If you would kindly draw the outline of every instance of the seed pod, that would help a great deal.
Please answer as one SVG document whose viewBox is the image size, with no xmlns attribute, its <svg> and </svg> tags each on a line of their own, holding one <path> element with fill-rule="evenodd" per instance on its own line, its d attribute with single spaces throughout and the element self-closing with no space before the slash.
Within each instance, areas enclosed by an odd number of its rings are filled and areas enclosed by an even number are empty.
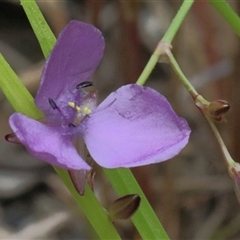
<svg viewBox="0 0 240 240">
<path fill-rule="evenodd" d="M 215 100 L 210 103 L 208 107 L 208 111 L 211 117 L 212 116 L 214 118 L 223 118 L 226 113 L 230 110 L 230 106 L 228 102 L 224 100 Z"/>
<path fill-rule="evenodd" d="M 130 194 L 119 198 L 113 202 L 109 209 L 109 216 L 112 221 L 122 219 L 122 220 L 130 218 L 136 211 L 138 208 L 140 204 L 140 200 L 141 200 L 140 196 L 136 194 Z"/>
</svg>

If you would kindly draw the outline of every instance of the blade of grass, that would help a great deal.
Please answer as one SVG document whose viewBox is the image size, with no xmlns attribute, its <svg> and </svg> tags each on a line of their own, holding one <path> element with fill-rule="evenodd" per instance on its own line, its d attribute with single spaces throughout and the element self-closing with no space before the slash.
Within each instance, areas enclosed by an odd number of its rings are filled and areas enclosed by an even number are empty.
<svg viewBox="0 0 240 240">
<path fill-rule="evenodd" d="M 239 37 L 240 35 L 240 19 L 238 15 L 237 14 L 225 0 L 209 0 L 209 1 L 212 5 L 222 16 L 228 23 L 232 28 Z"/>
<path fill-rule="evenodd" d="M 38 119 L 43 118 L 43 115 L 39 109 L 35 106 L 33 97 L 31 95 L 22 83 L 20 83 L 20 80 L 13 70 L 11 68 L 2 55 L 1 53 L 0 55 L 0 87 L 4 94 L 12 105 L 15 110 L 15 111 L 23 113 L 28 116 L 30 117 L 34 117 Z M 22 104 L 24 103 L 20 100 L 22 99 L 26 100 L 27 104 Z"/>
<path fill-rule="evenodd" d="M 100 239 L 104 240 L 109 239 L 120 240 L 121 238 L 117 232 L 113 224 L 110 220 L 105 210 L 101 205 L 88 185 L 86 183 L 84 196 L 80 196 L 78 192 L 76 192 L 75 187 L 74 187 L 67 171 L 59 168 L 54 168 L 58 174 L 71 193 L 73 197 L 76 201 L 78 205 L 82 210 L 85 215 L 95 230 L 98 235 Z"/>
<path fill-rule="evenodd" d="M 133 194 L 138 194 L 141 198 L 140 208 L 136 212 L 131 218 L 140 235 L 141 235 L 143 239 L 163 239 L 165 240 L 170 239 L 158 219 L 156 215 L 141 189 L 139 186 L 132 173 L 130 169 L 104 169 L 104 173 L 110 180 L 112 185 L 114 189 L 118 195 Z"/>
<path fill-rule="evenodd" d="M 20 0 L 22 6 L 26 14 L 31 25 L 38 40 L 45 58 L 47 58 L 53 47 L 56 41 L 56 39 L 48 24 L 47 24 L 45 19 L 38 7 L 38 6 L 35 1 L 31 0 Z"/>
</svg>

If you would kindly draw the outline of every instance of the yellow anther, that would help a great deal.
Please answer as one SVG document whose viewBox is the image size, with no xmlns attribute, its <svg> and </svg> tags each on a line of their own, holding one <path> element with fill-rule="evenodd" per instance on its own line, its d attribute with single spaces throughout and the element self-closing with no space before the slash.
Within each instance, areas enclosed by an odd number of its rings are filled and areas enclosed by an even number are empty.
<svg viewBox="0 0 240 240">
<path fill-rule="evenodd" d="M 68 102 L 68 104 L 71 108 L 75 108 L 75 103 L 73 102 Z"/>
<path fill-rule="evenodd" d="M 81 110 L 82 109 L 78 106 L 76 106 L 76 109 L 79 114 Z"/>
<path fill-rule="evenodd" d="M 91 111 L 88 107 L 84 107 L 83 111 L 84 115 L 87 115 L 91 113 Z"/>
</svg>

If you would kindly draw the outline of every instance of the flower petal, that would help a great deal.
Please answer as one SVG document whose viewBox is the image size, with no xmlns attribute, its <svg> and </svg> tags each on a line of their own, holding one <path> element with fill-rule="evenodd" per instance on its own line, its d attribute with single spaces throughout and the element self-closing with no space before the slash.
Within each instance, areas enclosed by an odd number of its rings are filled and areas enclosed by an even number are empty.
<svg viewBox="0 0 240 240">
<path fill-rule="evenodd" d="M 164 96 L 152 89 L 134 84 L 121 87 L 115 92 L 109 95 L 90 116 L 83 121 L 83 130 L 85 126 L 84 138 L 89 151 L 94 160 L 102 166 L 107 168 L 126 167 L 132 167 L 150 164 L 164 161 L 173 157 L 178 154 L 187 143 L 190 135 L 190 130 L 187 123 L 184 119 L 177 116 Z"/>
<path fill-rule="evenodd" d="M 35 99 L 35 102 L 38 107 L 45 112 L 50 108 L 48 98 L 56 99 L 62 91 L 74 89 L 79 83 L 87 80 L 92 75 L 102 58 L 105 44 L 101 32 L 92 25 L 76 21 L 71 21 L 60 34 L 56 43 L 45 65 L 41 78 L 40 88 Z"/>
<path fill-rule="evenodd" d="M 58 127 L 54 127 L 43 124 L 37 121 L 27 117 L 19 113 L 14 113 L 10 118 L 9 122 L 12 129 L 15 133 L 21 142 L 34 157 L 38 158 L 58 167 L 69 169 L 79 169 L 90 170 L 90 168 L 82 159 L 78 154 L 74 147 L 70 136 L 61 134 L 62 129 Z"/>
</svg>

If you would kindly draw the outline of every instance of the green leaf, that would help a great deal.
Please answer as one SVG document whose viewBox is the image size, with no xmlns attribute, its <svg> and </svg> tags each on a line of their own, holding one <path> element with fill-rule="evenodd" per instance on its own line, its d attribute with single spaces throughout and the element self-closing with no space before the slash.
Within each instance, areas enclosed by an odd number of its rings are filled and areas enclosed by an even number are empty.
<svg viewBox="0 0 240 240">
<path fill-rule="evenodd" d="M 38 119 L 43 117 L 43 115 L 39 109 L 35 106 L 33 97 L 31 95 L 20 80 L 1 54 L 0 55 L 0 87 L 4 94 L 15 110 L 16 111 L 24 114 L 28 116 L 33 118 L 33 117 Z"/>
<path fill-rule="evenodd" d="M 38 40 L 42 50 L 45 58 L 47 58 L 53 47 L 55 45 L 56 39 L 53 33 L 48 25 L 46 21 L 34 0 L 20 0 L 21 3 L 27 16 L 36 36 Z"/>
<path fill-rule="evenodd" d="M 141 203 L 139 208 L 136 212 L 131 218 L 134 224 L 142 238 L 143 239 L 155 239 L 157 240 L 162 239 L 167 240 L 169 238 L 161 224 L 158 219 L 156 215 L 145 196 L 136 180 L 135 179 L 130 169 L 122 168 L 120 169 L 103 169 L 106 175 L 110 181 L 113 187 L 119 196 L 130 194 L 135 194 L 139 195 L 141 199 Z"/>
<path fill-rule="evenodd" d="M 240 35 L 240 19 L 238 15 L 237 14 L 225 0 L 209 0 L 209 1 L 222 16 L 228 23 L 232 28 L 239 37 Z"/>
</svg>

